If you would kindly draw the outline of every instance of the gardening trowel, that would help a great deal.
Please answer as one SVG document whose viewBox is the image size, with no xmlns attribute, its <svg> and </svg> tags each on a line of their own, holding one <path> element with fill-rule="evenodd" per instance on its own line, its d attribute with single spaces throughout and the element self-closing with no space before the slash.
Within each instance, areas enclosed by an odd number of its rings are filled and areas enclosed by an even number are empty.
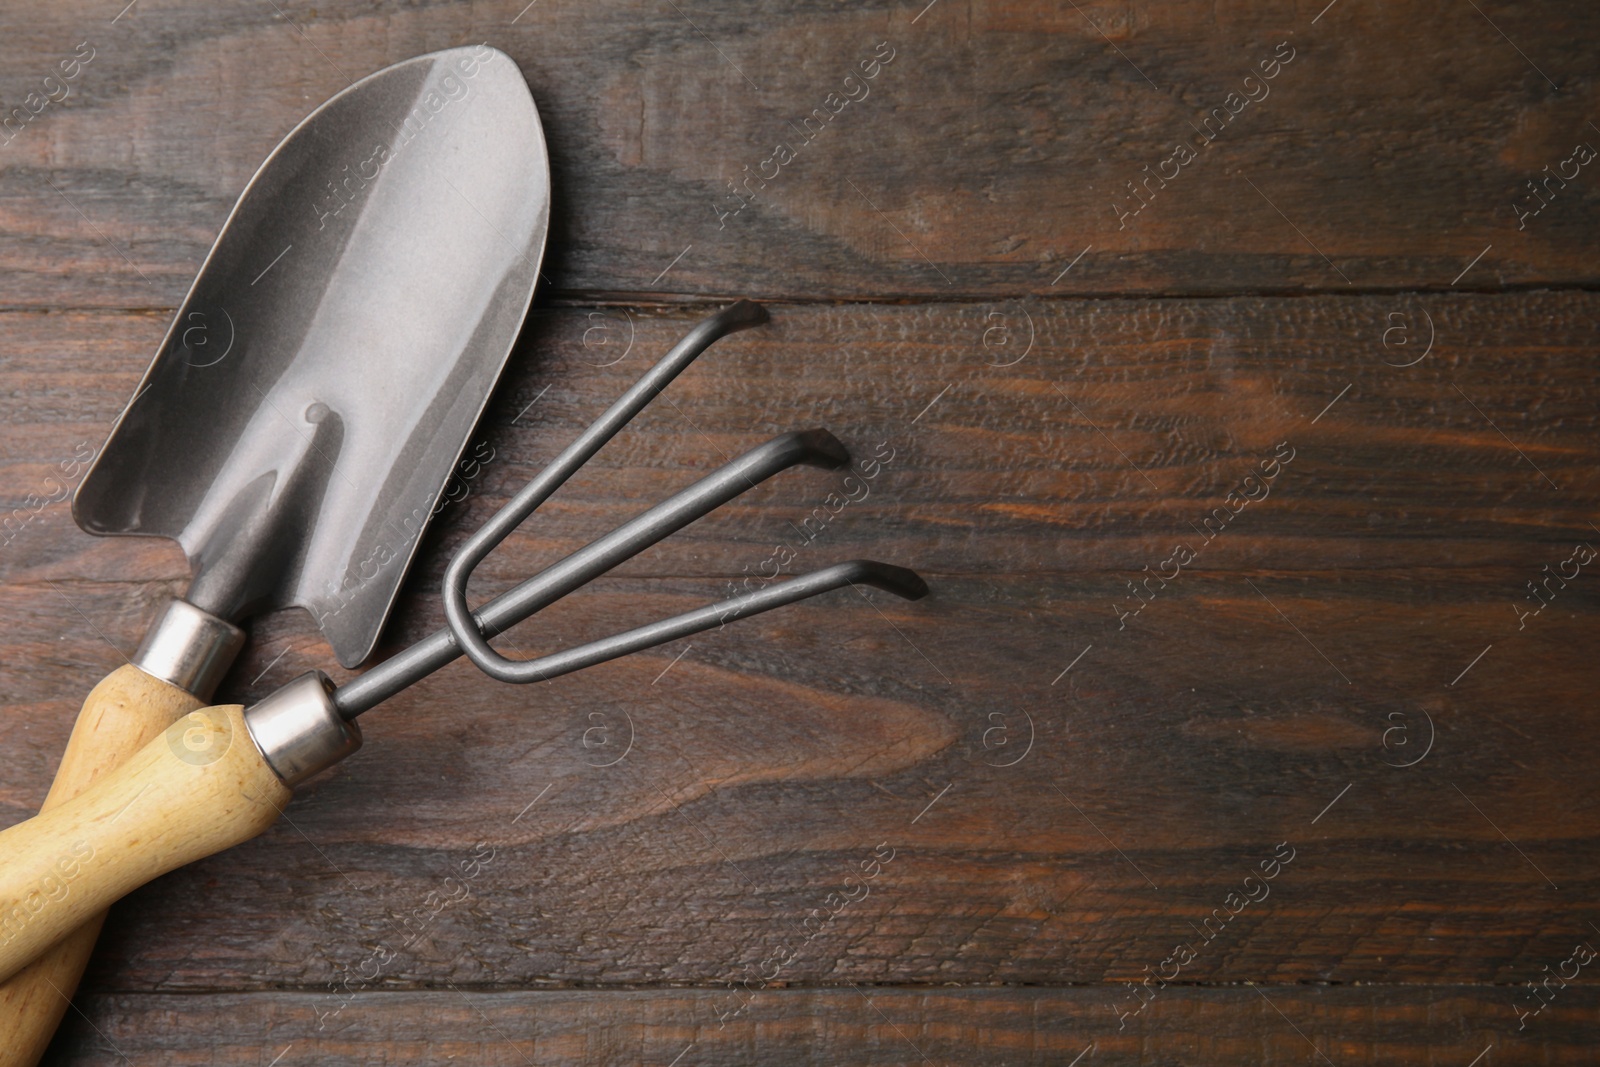
<svg viewBox="0 0 1600 1067">
<path fill-rule="evenodd" d="M 93 689 L 81 713 L 44 807 L 62 804 L 209 699 L 243 644 L 242 620 L 258 612 L 295 605 L 310 611 L 341 664 L 352 668 L 370 656 L 418 542 L 514 343 L 538 277 L 550 206 L 548 160 L 540 122 L 525 80 L 510 58 L 484 45 L 434 53 L 393 65 L 350 86 L 312 113 L 268 157 L 238 201 L 143 379 L 73 501 L 74 517 L 89 534 L 165 535 L 180 542 L 195 572 L 186 597 L 170 602 L 132 659 Z M 0 1064 L 34 1064 L 68 1004 L 104 914 L 64 938 L 0 987 Z M 54 878 L 0 920 L 0 944 L 17 937 L 51 898 L 71 892 L 74 872 L 89 859 L 63 855 Z"/>
</svg>

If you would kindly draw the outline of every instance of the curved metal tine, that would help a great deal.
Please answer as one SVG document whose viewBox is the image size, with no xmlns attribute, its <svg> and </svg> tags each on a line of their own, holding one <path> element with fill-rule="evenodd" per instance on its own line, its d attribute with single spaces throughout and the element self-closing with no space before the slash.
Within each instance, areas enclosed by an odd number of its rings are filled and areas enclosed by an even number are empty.
<svg viewBox="0 0 1600 1067">
<path fill-rule="evenodd" d="M 928 594 L 928 584 L 912 570 L 870 560 L 854 560 L 811 572 L 778 584 L 557 653 L 514 664 L 515 671 L 487 671 L 498 680 L 516 683 L 546 680 L 740 619 L 846 586 L 871 585 L 912 601 Z"/>
<path fill-rule="evenodd" d="M 506 537 L 712 343 L 726 335 L 767 321 L 765 309 L 749 300 L 741 300 L 698 323 L 672 350 L 651 368 L 460 547 L 448 566 L 442 584 L 444 611 L 451 628 L 472 657 L 495 655 L 469 622 L 470 612 L 466 600 L 466 584 L 476 566 Z"/>
<path fill-rule="evenodd" d="M 554 564 L 496 599 L 494 615 L 520 620 L 540 610 L 646 548 L 662 540 L 774 474 L 800 464 L 836 469 L 849 463 L 849 453 L 827 430 L 817 429 L 782 435 L 732 461 L 683 491 Z M 523 661 L 508 659 L 493 650 L 475 626 L 466 632 L 453 618 L 446 621 L 459 646 L 480 669 L 500 681 L 517 682 L 538 680 L 538 673 L 527 670 Z M 491 615 L 487 608 L 480 614 L 486 623 Z"/>
<path fill-rule="evenodd" d="M 487 645 L 486 639 L 495 636 L 625 560 L 689 524 L 762 481 L 799 464 L 835 469 L 848 463 L 848 452 L 829 432 L 820 429 L 781 435 L 754 449 L 484 605 L 473 616 L 472 636 Z M 454 622 L 339 687 L 333 698 L 346 720 L 355 717 L 460 656 L 465 648 Z M 489 667 L 483 668 L 497 678 L 503 667 L 518 669 L 519 661 L 505 660 L 489 648 Z"/>
</svg>

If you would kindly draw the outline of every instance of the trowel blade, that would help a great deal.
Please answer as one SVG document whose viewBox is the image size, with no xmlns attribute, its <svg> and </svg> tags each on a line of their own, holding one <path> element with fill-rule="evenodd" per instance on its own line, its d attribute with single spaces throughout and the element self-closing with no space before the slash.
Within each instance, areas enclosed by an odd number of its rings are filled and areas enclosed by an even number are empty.
<svg viewBox="0 0 1600 1067">
<path fill-rule="evenodd" d="M 531 300 L 548 228 L 550 193 L 547 151 L 536 108 L 521 72 L 505 54 L 480 46 L 447 50 L 402 62 L 362 79 L 318 108 L 280 143 L 246 187 L 130 403 L 74 498 L 74 517 L 88 533 L 158 535 L 177 539 L 197 573 L 188 599 L 225 618 L 296 604 L 311 612 L 342 665 L 354 667 L 370 655 L 421 535 L 509 354 Z"/>
</svg>

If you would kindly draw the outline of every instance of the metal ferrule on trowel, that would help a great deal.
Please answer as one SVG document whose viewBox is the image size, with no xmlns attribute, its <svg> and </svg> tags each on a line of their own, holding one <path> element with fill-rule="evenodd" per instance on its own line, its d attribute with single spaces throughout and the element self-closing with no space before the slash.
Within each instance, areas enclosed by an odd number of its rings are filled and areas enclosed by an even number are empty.
<svg viewBox="0 0 1600 1067">
<path fill-rule="evenodd" d="M 306 512 L 314 512 L 326 486 L 318 457 L 336 453 L 337 420 L 324 417 L 287 464 L 280 489 L 277 477 L 263 475 L 214 508 L 196 515 L 184 537 L 196 546 L 187 553 L 195 562 L 195 574 L 185 597 L 171 599 L 129 662 L 146 673 L 208 702 L 245 643 L 245 631 L 232 621 L 246 618 L 272 599 L 276 577 L 293 571 L 299 531 L 304 528 Z"/>
</svg>

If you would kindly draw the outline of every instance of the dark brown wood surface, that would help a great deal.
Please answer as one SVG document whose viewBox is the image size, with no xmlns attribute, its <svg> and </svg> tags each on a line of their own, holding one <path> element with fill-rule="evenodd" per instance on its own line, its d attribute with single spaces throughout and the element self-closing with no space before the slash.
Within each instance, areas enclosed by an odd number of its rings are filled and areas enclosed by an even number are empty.
<svg viewBox="0 0 1600 1067">
<path fill-rule="evenodd" d="M 1598 174 L 1589 163 L 1518 229 L 1526 182 L 1599 140 L 1593 86 L 1598 15 L 1591 5 L 1307 4 L 572 5 L 90 5 L 75 1 L 11 18 L 0 44 L 0 102 L 11 109 L 84 40 L 95 50 L 71 90 L 0 147 L 0 502 L 16 521 L 0 552 L 0 823 L 26 818 L 43 798 L 82 694 L 130 650 L 188 569 L 174 544 L 81 535 L 51 481 L 56 464 L 98 444 L 128 397 L 232 202 L 263 155 L 307 110 L 360 74 L 425 50 L 486 39 L 527 73 L 549 134 L 558 197 L 545 288 L 477 437 L 495 456 L 436 521 L 383 644 L 388 652 L 440 626 L 438 583 L 451 550 L 692 322 L 730 294 L 765 298 L 772 324 L 720 343 L 480 569 L 476 596 L 502 589 L 775 432 L 824 425 L 877 468 L 842 508 L 843 475 L 803 470 L 779 476 L 509 635 L 524 655 L 701 605 L 794 545 L 792 572 L 863 556 L 915 566 L 935 587 L 925 602 L 844 592 L 549 683 L 512 691 L 457 663 L 367 718 L 364 752 L 307 787 L 264 838 L 161 879 L 118 905 L 52 1063 L 1144 1063 L 1588 1063 L 1598 1040 L 1596 973 L 1574 949 L 1600 943 L 1600 798 L 1593 783 L 1597 577 L 1578 546 L 1600 544 Z M 738 215 L 726 189 L 884 41 L 895 54 L 855 101 Z M 262 618 L 225 691 L 246 701 L 332 658 L 306 615 Z M 1295 56 L 1136 217 L 1126 190 L 1285 40 Z"/>
</svg>

